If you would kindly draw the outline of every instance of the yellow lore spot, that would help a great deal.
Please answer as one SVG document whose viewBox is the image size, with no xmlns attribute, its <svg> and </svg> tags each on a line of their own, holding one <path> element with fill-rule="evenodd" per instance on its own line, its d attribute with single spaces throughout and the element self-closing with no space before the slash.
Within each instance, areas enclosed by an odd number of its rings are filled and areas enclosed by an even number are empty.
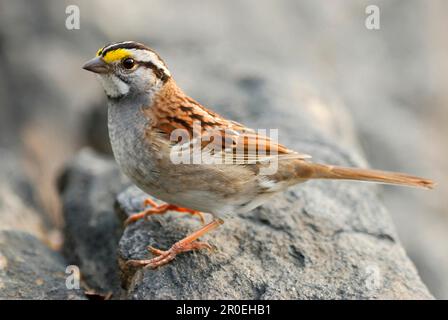
<svg viewBox="0 0 448 320">
<path fill-rule="evenodd" d="M 131 52 L 125 49 L 118 49 L 111 51 L 107 52 L 103 59 L 106 63 L 111 63 L 115 61 L 121 60 L 130 56 L 131 56 Z"/>
</svg>

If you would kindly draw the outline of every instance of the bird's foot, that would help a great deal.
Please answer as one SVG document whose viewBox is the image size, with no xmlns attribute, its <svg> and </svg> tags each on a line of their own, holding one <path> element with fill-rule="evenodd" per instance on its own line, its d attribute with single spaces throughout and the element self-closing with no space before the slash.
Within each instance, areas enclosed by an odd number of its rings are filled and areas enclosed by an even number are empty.
<svg viewBox="0 0 448 320">
<path fill-rule="evenodd" d="M 196 242 L 184 243 L 178 242 L 171 247 L 170 249 L 166 250 L 160 250 L 148 245 L 148 250 L 156 256 L 154 258 L 146 260 L 129 260 L 126 264 L 136 267 L 145 267 L 156 268 L 166 264 L 173 260 L 179 254 L 185 252 L 204 249 L 212 249 L 211 245 L 205 242 L 194 241 Z"/>
<path fill-rule="evenodd" d="M 146 260 L 128 260 L 126 264 L 130 266 L 137 267 L 147 267 L 156 268 L 166 264 L 173 260 L 179 253 L 203 249 L 210 249 L 212 248 L 208 243 L 204 242 L 197 241 L 198 238 L 207 233 L 215 229 L 223 223 L 223 220 L 217 219 L 204 226 L 200 229 L 190 235 L 179 241 L 174 244 L 170 249 L 166 250 L 160 250 L 150 246 L 148 248 L 149 251 L 153 253 L 156 257 Z"/>
<path fill-rule="evenodd" d="M 174 205 L 168 204 L 159 205 L 151 199 L 147 198 L 143 203 L 143 207 L 151 206 L 151 208 L 144 210 L 129 217 L 125 222 L 125 226 L 126 226 L 139 220 L 147 217 L 154 214 L 163 214 L 169 211 L 175 211 L 179 212 L 188 213 L 194 216 L 198 216 L 202 224 L 205 224 L 205 217 L 203 213 L 199 211 L 186 208 L 179 207 Z"/>
</svg>

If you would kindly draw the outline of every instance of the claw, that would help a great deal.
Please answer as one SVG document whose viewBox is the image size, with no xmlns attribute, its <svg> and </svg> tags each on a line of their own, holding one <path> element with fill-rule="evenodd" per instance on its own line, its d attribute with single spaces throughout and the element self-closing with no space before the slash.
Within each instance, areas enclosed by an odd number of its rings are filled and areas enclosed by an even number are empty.
<svg viewBox="0 0 448 320">
<path fill-rule="evenodd" d="M 152 207 L 157 207 L 158 205 L 157 203 L 150 198 L 146 198 L 143 202 L 143 207 L 151 206 Z"/>
<path fill-rule="evenodd" d="M 151 246 L 149 246 L 147 247 L 148 251 L 149 251 L 153 254 L 157 256 L 160 255 L 161 255 L 165 252 L 162 250 L 158 249 Z"/>
</svg>

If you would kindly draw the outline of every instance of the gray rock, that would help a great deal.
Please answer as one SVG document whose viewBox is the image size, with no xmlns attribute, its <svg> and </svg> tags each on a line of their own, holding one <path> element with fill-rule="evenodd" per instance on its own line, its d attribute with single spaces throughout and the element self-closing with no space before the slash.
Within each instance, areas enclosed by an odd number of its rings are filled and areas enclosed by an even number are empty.
<svg viewBox="0 0 448 320">
<path fill-rule="evenodd" d="M 31 234 L 43 241 L 48 241 L 47 231 L 48 221 L 42 213 L 40 209 L 38 201 L 36 199 L 34 189 L 28 179 L 25 175 L 23 166 L 21 166 L 20 159 L 15 152 L 13 152 L 8 149 L 0 148 L 0 230 L 8 230 L 23 231 Z"/>
<path fill-rule="evenodd" d="M 116 194 L 128 185 L 127 181 L 120 173 L 114 162 L 110 159 L 99 156 L 89 149 L 84 149 L 68 166 L 59 180 L 59 187 L 63 203 L 63 210 L 65 221 L 65 227 L 64 231 L 65 239 L 63 251 L 70 263 L 78 265 L 81 270 L 83 278 L 88 286 L 96 292 L 103 294 L 113 293 L 116 298 L 120 293 L 120 282 L 118 274 L 117 259 L 116 253 L 119 239 L 122 232 L 122 227 L 114 211 L 114 203 Z"/>
<path fill-rule="evenodd" d="M 86 299 L 81 290 L 68 290 L 66 286 L 66 270 L 67 264 L 61 254 L 48 248 L 52 243 L 48 232 L 49 223 L 41 211 L 35 196 L 34 190 L 26 176 L 18 156 L 10 150 L 0 149 L 1 164 L 0 169 L 0 299 Z"/>
<path fill-rule="evenodd" d="M 19 231 L 0 231 L 0 299 L 56 299 L 60 300 L 73 299 L 85 299 L 82 289 L 67 289 L 66 283 L 67 277 L 66 270 L 67 264 L 59 253 L 54 252 L 44 245 L 35 237 L 27 233 Z"/>
<path fill-rule="evenodd" d="M 92 148 L 96 151 L 103 154 L 112 155 L 112 151 L 109 139 L 108 129 L 106 124 L 107 122 L 107 103 L 104 98 L 101 103 L 94 104 L 93 107 L 89 108 L 84 115 L 83 128 L 82 130 L 85 134 L 84 140 L 85 144 Z"/>
</svg>

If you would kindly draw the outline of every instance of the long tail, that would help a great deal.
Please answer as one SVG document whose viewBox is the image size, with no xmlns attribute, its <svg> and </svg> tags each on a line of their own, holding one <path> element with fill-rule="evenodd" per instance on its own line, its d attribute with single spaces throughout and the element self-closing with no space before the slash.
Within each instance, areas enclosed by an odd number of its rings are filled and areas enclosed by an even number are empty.
<svg viewBox="0 0 448 320">
<path fill-rule="evenodd" d="M 428 179 L 409 175 L 407 174 L 366 169 L 342 167 L 313 163 L 309 163 L 312 174 L 311 173 L 311 178 L 316 179 L 341 179 L 352 180 L 369 181 L 388 184 L 400 185 L 432 189 L 434 186 L 434 182 Z"/>
</svg>

